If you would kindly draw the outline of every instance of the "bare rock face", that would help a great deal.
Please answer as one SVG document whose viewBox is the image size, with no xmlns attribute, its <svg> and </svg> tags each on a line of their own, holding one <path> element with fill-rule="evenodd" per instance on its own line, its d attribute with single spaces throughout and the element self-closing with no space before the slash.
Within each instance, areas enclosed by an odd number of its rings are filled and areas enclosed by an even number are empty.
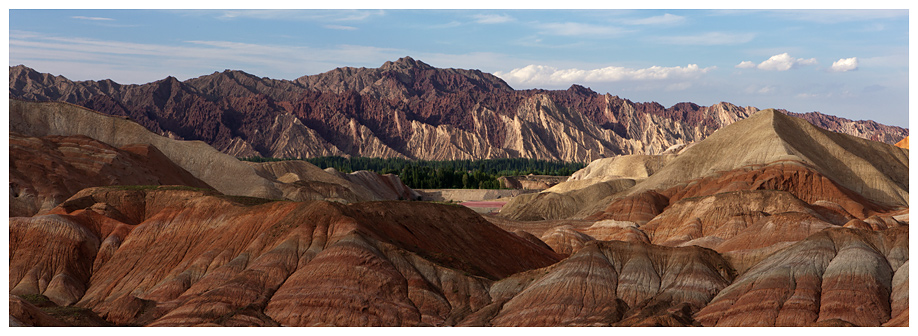
<svg viewBox="0 0 918 336">
<path fill-rule="evenodd" d="M 723 290 L 705 307 L 694 316 L 704 326 L 802 326 L 844 323 L 859 326 L 879 326 L 891 320 L 892 309 L 890 303 L 894 274 L 906 262 L 908 227 L 877 232 L 840 228 L 825 230 L 771 256 L 759 263 Z M 903 308 L 898 304 L 896 313 L 902 314 Z"/>
<path fill-rule="evenodd" d="M 224 71 L 180 82 L 172 77 L 141 85 L 122 85 L 109 80 L 76 82 L 21 66 L 10 67 L 10 97 L 15 99 L 69 102 L 113 116 L 128 117 L 156 134 L 205 142 L 229 155 L 297 158 L 331 155 L 437 160 L 503 158 L 526 158 L 585 162 L 626 154 L 661 154 L 668 149 L 699 141 L 718 129 L 753 115 L 759 109 L 720 103 L 708 107 L 685 102 L 666 108 L 656 103 L 636 103 L 608 94 L 602 95 L 578 85 L 559 91 L 533 90 L 517 91 L 495 76 L 475 70 L 436 68 L 407 56 L 377 68 L 340 68 L 321 74 L 301 77 L 293 81 L 260 78 L 240 71 Z M 826 129 L 893 144 L 908 135 L 906 129 L 881 125 L 871 121 L 853 121 L 814 112 L 798 115 Z"/>
<path fill-rule="evenodd" d="M 171 161 L 155 147 L 148 145 L 126 145 L 119 149 L 84 136 L 58 136 L 30 137 L 11 132 L 9 136 L 10 160 L 10 216 L 30 216 L 50 210 L 82 189 L 94 186 L 123 185 L 182 185 L 191 187 L 211 189 L 211 187 Z"/>
</svg>

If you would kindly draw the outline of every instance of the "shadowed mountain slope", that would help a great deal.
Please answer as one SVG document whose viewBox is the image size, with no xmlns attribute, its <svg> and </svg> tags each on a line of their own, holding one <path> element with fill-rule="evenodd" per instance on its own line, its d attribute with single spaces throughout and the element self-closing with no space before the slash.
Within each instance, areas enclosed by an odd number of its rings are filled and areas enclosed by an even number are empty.
<svg viewBox="0 0 918 336">
<path fill-rule="evenodd" d="M 339 68 L 325 73 L 300 77 L 293 81 L 262 78 L 240 71 L 227 70 L 183 81 L 171 77 L 141 85 L 122 85 L 109 80 L 73 82 L 63 77 L 43 74 L 24 66 L 10 67 L 10 97 L 16 99 L 69 102 L 110 115 L 128 117 L 154 133 L 178 139 L 203 141 L 232 156 L 309 157 L 333 155 L 436 160 L 459 159 L 520 158 L 587 162 L 600 158 L 626 154 L 660 154 L 670 147 L 700 141 L 717 129 L 749 116 L 759 109 L 723 103 L 706 106 L 683 102 L 668 108 L 656 103 L 636 103 L 608 94 L 602 95 L 576 84 L 565 90 L 514 90 L 498 77 L 476 70 L 436 68 L 408 56 L 375 68 Z M 907 135 L 907 130 L 866 121 L 853 121 L 814 112 L 798 115 L 824 128 L 893 144 Z"/>
</svg>

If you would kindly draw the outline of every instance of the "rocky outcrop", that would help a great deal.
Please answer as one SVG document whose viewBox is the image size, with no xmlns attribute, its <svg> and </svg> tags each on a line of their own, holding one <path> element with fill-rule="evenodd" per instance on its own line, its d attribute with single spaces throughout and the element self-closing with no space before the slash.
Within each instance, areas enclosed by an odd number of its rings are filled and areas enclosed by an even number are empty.
<svg viewBox="0 0 918 336">
<path fill-rule="evenodd" d="M 183 81 L 171 77 L 143 85 L 122 85 L 109 80 L 74 82 L 60 76 L 43 74 L 24 66 L 10 67 L 10 97 L 16 99 L 69 102 L 110 115 L 130 118 L 156 134 L 187 140 L 201 140 L 230 155 L 295 158 L 332 155 L 437 160 L 464 159 L 519 158 L 588 162 L 601 158 L 632 154 L 660 154 L 673 147 L 700 141 L 718 129 L 754 114 L 759 109 L 722 103 L 706 106 L 683 102 L 668 108 L 656 103 L 637 103 L 608 94 L 603 95 L 576 84 L 562 91 L 533 90 L 515 91 L 499 78 L 477 70 L 439 69 L 408 57 L 374 68 L 340 68 L 321 74 L 305 76 L 292 81 L 261 78 L 239 71 L 229 70 Z M 853 121 L 813 112 L 799 115 L 821 127 L 891 144 L 907 136 L 907 130 L 866 121 Z"/>
</svg>

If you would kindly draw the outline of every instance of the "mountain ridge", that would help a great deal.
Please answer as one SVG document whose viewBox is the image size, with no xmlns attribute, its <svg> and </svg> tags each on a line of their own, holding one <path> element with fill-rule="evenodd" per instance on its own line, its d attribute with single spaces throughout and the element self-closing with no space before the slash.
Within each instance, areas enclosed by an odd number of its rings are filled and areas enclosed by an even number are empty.
<svg viewBox="0 0 918 336">
<path fill-rule="evenodd" d="M 61 76 L 40 73 L 23 65 L 10 67 L 10 97 L 27 100 L 52 100 L 68 102 L 111 115 L 129 117 L 155 133 L 178 139 L 201 140 L 233 156 L 312 157 L 329 155 L 409 158 L 414 159 L 479 159 L 517 157 L 553 160 L 588 162 L 599 158 L 630 154 L 657 154 L 672 146 L 699 141 L 720 128 L 759 111 L 754 107 L 741 107 L 724 102 L 708 106 L 682 102 L 667 108 L 657 103 L 639 103 L 574 84 L 566 90 L 515 90 L 497 76 L 476 70 L 436 68 L 408 56 L 375 69 L 345 67 L 292 80 L 271 79 L 232 69 L 181 81 L 171 76 L 151 83 L 122 85 L 109 80 L 73 82 Z M 814 112 L 799 114 L 781 110 L 787 114 L 800 116 L 820 127 L 892 144 L 907 136 L 907 129 L 865 121 L 854 121 Z M 305 142 L 317 144 L 306 149 L 298 145 Z"/>
</svg>

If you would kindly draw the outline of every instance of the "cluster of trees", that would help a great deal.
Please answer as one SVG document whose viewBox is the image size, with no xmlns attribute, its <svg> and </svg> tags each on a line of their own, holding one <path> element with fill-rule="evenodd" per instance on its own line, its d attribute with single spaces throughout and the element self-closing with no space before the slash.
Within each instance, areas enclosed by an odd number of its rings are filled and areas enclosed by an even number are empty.
<svg viewBox="0 0 918 336">
<path fill-rule="evenodd" d="M 350 158 L 336 156 L 302 159 L 324 169 L 330 167 L 345 173 L 361 170 L 368 170 L 383 174 L 397 174 L 405 184 L 412 188 L 421 189 L 445 188 L 496 189 L 503 187 L 498 179 L 503 176 L 538 175 L 551 175 L 560 176 L 569 175 L 585 166 L 581 163 L 570 163 L 518 158 L 512 159 L 430 161 L 420 160 L 416 161 L 396 158 L 383 159 L 358 157 Z M 288 160 L 283 159 L 254 157 L 240 159 L 257 162 Z"/>
</svg>

